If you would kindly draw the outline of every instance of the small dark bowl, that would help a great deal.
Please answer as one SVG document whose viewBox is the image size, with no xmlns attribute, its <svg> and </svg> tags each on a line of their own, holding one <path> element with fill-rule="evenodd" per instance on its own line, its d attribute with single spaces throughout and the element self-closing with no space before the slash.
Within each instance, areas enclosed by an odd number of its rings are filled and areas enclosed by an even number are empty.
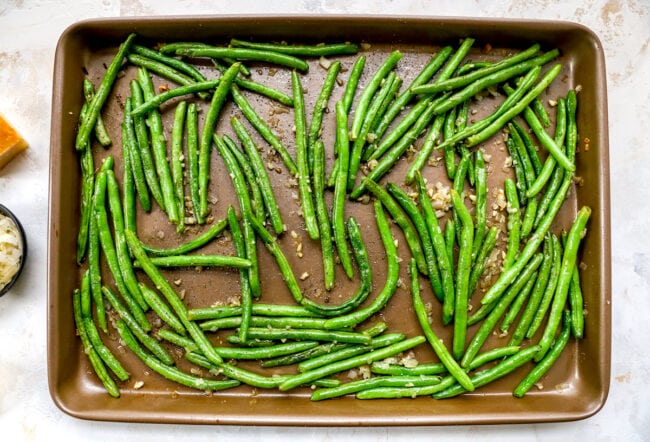
<svg viewBox="0 0 650 442">
<path fill-rule="evenodd" d="M 0 203 L 0 214 L 1 214 L 11 219 L 17 227 L 19 232 L 22 245 L 22 254 L 20 264 L 18 269 L 16 273 L 12 278 L 13 279 L 0 290 L 0 297 L 7 293 L 12 287 L 21 275 L 27 256 L 27 245 L 26 236 L 22 225 L 15 215 L 7 208 Z"/>
</svg>

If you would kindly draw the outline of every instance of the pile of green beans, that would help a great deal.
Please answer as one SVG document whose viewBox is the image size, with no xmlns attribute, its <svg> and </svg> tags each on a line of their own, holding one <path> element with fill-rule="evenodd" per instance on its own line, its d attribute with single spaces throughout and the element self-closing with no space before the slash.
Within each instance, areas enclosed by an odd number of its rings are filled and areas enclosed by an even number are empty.
<svg viewBox="0 0 650 442">
<path fill-rule="evenodd" d="M 571 226 L 561 234 L 552 230 L 572 186 L 576 168 L 578 103 L 575 89 L 557 98 L 555 109 L 547 109 L 540 97 L 562 72 L 563 65 L 545 66 L 559 56 L 557 48 L 542 52 L 539 44 L 500 60 L 472 60 L 474 38 L 465 38 L 456 50 L 448 45 L 432 56 L 403 91 L 400 62 L 407 55 L 393 50 L 373 72 L 365 72 L 367 58 L 354 43 L 295 45 L 231 39 L 228 45 L 215 46 L 200 42 L 173 42 L 156 49 L 137 44 L 133 33 L 120 46 L 97 89 L 89 79 L 84 79 L 79 129 L 75 142 L 81 168 L 80 215 L 76 255 L 81 277 L 71 303 L 81 346 L 108 394 L 115 398 L 133 375 L 125 370 L 108 343 L 117 336 L 147 367 L 171 381 L 190 388 L 214 391 L 246 385 L 283 391 L 310 385 L 314 402 L 353 394 L 357 399 L 430 397 L 442 399 L 477 390 L 487 383 L 507 375 L 519 379 L 513 395 L 520 399 L 551 367 L 571 340 L 584 338 L 584 295 L 580 286 L 580 246 L 588 226 L 591 208 L 580 207 Z M 306 240 L 322 247 L 323 289 L 336 294 L 339 263 L 344 277 L 360 281 L 356 292 L 337 304 L 315 300 L 285 250 L 288 210 L 268 172 L 269 167 L 256 133 L 280 159 L 294 183 Z M 169 267 L 195 267 L 207 272 L 237 272 L 240 304 L 189 308 L 167 273 Z M 374 199 L 372 209 L 386 268 L 382 289 L 373 294 L 374 259 L 365 248 L 366 228 L 349 210 L 366 194 Z M 400 287 L 411 292 L 413 318 L 422 332 L 409 335 L 400 332 L 399 325 L 378 320 Z M 144 244 L 140 219 L 165 217 L 176 229 L 175 245 L 166 248 Z M 253 92 L 292 113 L 294 128 L 290 135 L 278 134 L 248 96 Z M 512 168 L 497 188 L 488 189 L 488 153 L 495 135 L 502 137 Z M 117 82 L 127 81 L 130 96 L 124 98 L 120 136 L 108 132 L 101 112 Z M 243 63 L 290 70 L 290 94 L 268 87 Z M 431 195 L 429 159 L 441 150 L 449 197 L 444 206 Z M 237 197 L 220 220 L 214 219 L 223 189 L 216 187 L 215 160 L 224 165 Z M 267 303 L 264 271 L 278 272 L 295 304 Z M 483 120 L 472 121 L 474 98 L 488 90 L 504 91 L 505 96 Z M 305 75 L 317 75 L 307 59 L 332 57 L 317 92 L 303 90 Z M 439 361 L 418 361 L 417 367 L 396 364 L 405 353 L 428 345 Z M 499 190 L 505 195 L 504 222 L 492 222 L 489 199 Z M 501 333 L 512 333 L 507 346 L 483 350 L 498 324 Z M 403 179 L 388 172 L 410 151 L 417 151 Z M 211 374 L 186 373 L 175 366 L 178 354 Z M 200 252 L 220 237 L 231 243 L 230 253 Z M 95 146 L 119 148 L 100 161 L 92 157 Z M 236 364 L 248 360 L 259 361 L 262 372 L 251 371 Z M 261 255 L 267 252 L 277 266 L 261 269 Z M 342 373 L 354 370 L 365 374 L 364 379 L 352 381 Z M 401 282 L 400 271 L 408 263 L 409 287 Z M 174 124 L 165 129 L 162 116 L 172 111 Z M 291 374 L 278 375 L 274 367 L 293 366 Z M 177 85 L 155 90 L 159 78 Z M 323 133 L 335 127 L 333 144 Z M 312 110 L 306 95 L 317 97 Z M 408 245 L 398 253 L 399 237 Z M 195 62 L 206 57 L 215 65 Z"/>
</svg>

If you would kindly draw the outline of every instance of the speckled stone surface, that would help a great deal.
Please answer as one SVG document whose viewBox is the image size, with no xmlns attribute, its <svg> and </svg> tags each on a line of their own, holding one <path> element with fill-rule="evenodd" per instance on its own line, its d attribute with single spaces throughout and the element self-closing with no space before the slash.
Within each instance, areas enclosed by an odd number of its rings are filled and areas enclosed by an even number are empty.
<svg viewBox="0 0 650 442">
<path fill-rule="evenodd" d="M 650 109 L 650 3 L 646 0 L 554 0 L 456 0 L 332 1 L 312 0 L 276 2 L 253 0 L 233 2 L 153 0 L 0 0 L 0 110 L 30 143 L 30 148 L 0 172 L 0 201 L 17 213 L 26 228 L 30 247 L 29 262 L 19 283 L 0 302 L 0 439 L 5 441 L 102 440 L 119 441 L 238 440 L 368 441 L 431 440 L 574 440 L 650 440 L 650 365 L 647 347 L 650 342 L 650 237 L 648 233 L 650 214 L 650 188 L 645 181 L 650 154 L 647 144 Z M 313 13 L 427 15 L 556 19 L 578 22 L 592 29 L 601 38 L 606 55 L 609 104 L 612 211 L 613 316 L 612 321 L 612 371 L 610 397 L 601 412 L 584 421 L 562 424 L 387 428 L 285 428 L 218 426 L 145 425 L 81 421 L 67 416 L 55 407 L 48 394 L 46 369 L 46 315 L 48 176 L 52 68 L 56 43 L 64 28 L 79 20 L 93 17 L 222 13 Z"/>
</svg>

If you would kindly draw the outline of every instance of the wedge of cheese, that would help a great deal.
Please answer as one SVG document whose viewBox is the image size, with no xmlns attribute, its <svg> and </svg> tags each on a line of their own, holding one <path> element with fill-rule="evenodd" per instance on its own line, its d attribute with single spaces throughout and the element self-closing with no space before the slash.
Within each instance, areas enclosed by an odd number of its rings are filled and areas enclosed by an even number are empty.
<svg viewBox="0 0 650 442">
<path fill-rule="evenodd" d="M 13 127 L 0 115 L 0 169 L 1 169 L 19 153 L 27 148 L 27 143 Z"/>
</svg>

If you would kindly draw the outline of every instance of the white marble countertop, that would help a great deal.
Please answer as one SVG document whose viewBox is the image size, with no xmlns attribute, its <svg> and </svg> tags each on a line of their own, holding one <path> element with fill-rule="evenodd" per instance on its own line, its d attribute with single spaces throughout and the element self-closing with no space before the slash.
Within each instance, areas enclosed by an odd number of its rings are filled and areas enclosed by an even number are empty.
<svg viewBox="0 0 650 442">
<path fill-rule="evenodd" d="M 646 0 L 496 0 L 405 0 L 356 2 L 348 1 L 296 0 L 281 2 L 242 0 L 234 3 L 199 0 L 1 0 L 0 7 L 0 109 L 29 141 L 31 148 L 0 172 L 0 201 L 12 209 L 24 223 L 28 234 L 29 260 L 23 277 L 7 296 L 0 299 L 0 439 L 7 441 L 58 440 L 180 440 L 280 440 L 288 438 L 317 441 L 338 440 L 428 440 L 432 437 L 448 440 L 611 440 L 648 441 L 650 430 L 650 366 L 646 344 L 650 343 L 650 296 L 650 221 L 650 186 L 642 182 L 644 165 L 650 161 L 647 137 L 650 109 L 650 3 Z M 289 13 L 381 14 L 528 18 L 576 21 L 593 29 L 603 42 L 607 63 L 611 162 L 613 310 L 612 325 L 612 370 L 610 395 L 604 407 L 597 415 L 579 422 L 531 425 L 377 428 L 302 428 L 128 424 L 85 421 L 69 417 L 56 408 L 48 393 L 46 367 L 46 277 L 49 141 L 52 71 L 56 41 L 65 28 L 76 21 L 96 17 L 220 13 L 236 14 Z"/>
</svg>

